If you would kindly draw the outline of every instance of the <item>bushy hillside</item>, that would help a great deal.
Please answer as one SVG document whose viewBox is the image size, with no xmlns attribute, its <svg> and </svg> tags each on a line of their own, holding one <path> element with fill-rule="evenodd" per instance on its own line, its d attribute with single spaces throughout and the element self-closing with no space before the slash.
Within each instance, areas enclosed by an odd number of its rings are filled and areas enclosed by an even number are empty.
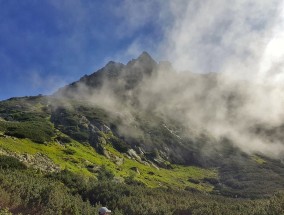
<svg viewBox="0 0 284 215">
<path fill-rule="evenodd" d="M 142 87 L 154 76 L 158 76 L 158 70 L 162 65 L 155 62 L 146 52 L 137 59 L 130 61 L 127 65 L 111 62 L 97 72 L 63 88 L 53 95 L 15 98 L 0 102 L 0 207 L 5 215 L 5 207 L 14 213 L 33 214 L 94 214 L 100 205 L 107 205 L 114 210 L 115 214 L 185 214 L 281 214 L 283 210 L 284 166 L 280 159 L 270 158 L 260 153 L 247 153 L 234 144 L 234 140 L 224 136 L 217 138 L 207 129 L 203 129 L 188 121 L 181 114 L 188 114 L 182 108 L 175 112 L 160 110 L 155 101 L 141 95 Z M 260 125 L 251 128 L 255 134 L 279 140 L 282 127 L 267 128 Z M 209 92 L 216 83 L 214 76 L 205 75 L 200 77 L 194 76 L 186 84 L 196 85 L 200 81 L 208 83 L 205 92 Z M 156 99 L 166 100 L 166 94 L 160 94 Z M 235 96 L 228 103 L 239 101 L 241 97 Z M 179 93 L 184 86 L 178 86 L 175 90 Z M 197 94 L 201 99 L 205 99 L 206 95 Z M 169 74 L 171 69 L 167 66 Z"/>
<path fill-rule="evenodd" d="M 199 185 L 193 184 L 187 180 L 191 177 L 194 179 L 202 179 L 206 177 L 217 177 L 217 173 L 213 168 L 209 170 L 194 166 L 179 166 L 172 164 L 164 160 L 154 162 L 147 157 L 155 159 L 158 155 L 149 151 L 149 155 L 144 155 L 137 153 L 126 143 L 112 132 L 107 123 L 107 120 L 102 118 L 107 116 L 102 110 L 90 109 L 90 110 L 85 107 L 84 111 L 89 110 L 93 115 L 89 114 L 86 118 L 78 113 L 70 112 L 68 116 L 65 111 L 59 113 L 57 112 L 62 109 L 58 108 L 54 112 L 47 109 L 43 116 L 47 113 L 52 114 L 44 118 L 29 120 L 22 122 L 8 121 L 3 117 L 0 122 L 1 126 L 1 130 L 0 145 L 2 154 L 12 156 L 24 161 L 29 165 L 36 167 L 40 164 L 33 160 L 42 158 L 46 165 L 50 165 L 49 160 L 55 163 L 59 168 L 54 167 L 54 171 L 66 169 L 84 175 L 95 178 L 101 166 L 104 165 L 118 177 L 118 181 L 133 175 L 142 183 L 154 187 L 162 185 L 166 187 L 171 186 L 182 187 L 191 186 L 206 190 L 214 188 L 210 183 L 205 182 Z M 46 127 L 40 127 L 22 126 L 21 135 L 11 133 L 10 130 L 14 131 L 14 127 L 5 126 L 16 123 L 35 124 L 39 122 L 47 124 L 49 128 L 48 132 L 50 141 L 38 142 L 35 138 L 38 133 L 41 137 L 41 132 L 45 132 Z M 19 99 L 3 102 L 3 106 L 9 106 L 13 103 L 17 103 L 16 105 L 37 101 L 52 109 L 46 97 L 30 97 L 25 99 Z M 87 118 L 94 120 L 91 125 Z M 36 135 L 29 135 L 32 131 Z M 56 118 L 58 113 L 60 118 Z M 159 163 L 165 167 L 160 167 Z M 81 118 L 85 119 L 80 122 Z M 46 160 L 44 161 L 45 156 L 47 156 Z M 50 120 L 55 123 L 53 125 Z M 38 114 L 40 115 L 41 108 Z"/>
</svg>

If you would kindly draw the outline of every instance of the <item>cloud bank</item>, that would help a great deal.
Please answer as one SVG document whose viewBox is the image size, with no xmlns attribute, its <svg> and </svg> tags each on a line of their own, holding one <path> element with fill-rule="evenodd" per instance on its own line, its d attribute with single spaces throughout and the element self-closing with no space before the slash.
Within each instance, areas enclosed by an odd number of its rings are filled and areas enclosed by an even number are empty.
<svg viewBox="0 0 284 215">
<path fill-rule="evenodd" d="M 245 151 L 251 151 L 278 156 L 283 155 L 283 142 L 271 142 L 264 138 L 251 133 L 251 128 L 257 124 L 265 125 L 269 127 L 276 127 L 283 124 L 283 97 L 284 91 L 283 87 L 284 61 L 284 2 L 279 0 L 271 1 L 262 1 L 242 0 L 233 2 L 224 0 L 210 1 L 177 1 L 168 3 L 173 16 L 173 25 L 167 29 L 165 39 L 160 45 L 163 54 L 174 63 L 175 68 L 180 71 L 189 70 L 196 73 L 218 72 L 218 82 L 217 87 L 209 92 L 205 103 L 191 99 L 181 98 L 181 101 L 190 101 L 190 104 L 195 103 L 195 110 L 188 111 L 189 123 L 193 119 L 218 136 L 229 135 L 237 145 Z M 233 91 L 242 98 L 239 102 L 233 105 L 234 115 L 230 116 L 232 111 L 228 109 L 228 101 L 225 95 Z M 198 88 L 186 90 L 183 94 L 189 97 L 206 88 L 206 86 L 199 86 Z"/>
<path fill-rule="evenodd" d="M 140 104 L 140 109 L 144 111 L 150 111 L 158 115 L 166 116 L 178 122 L 188 130 L 184 132 L 191 135 L 193 131 L 201 133 L 205 131 L 218 140 L 226 137 L 232 140 L 234 144 L 246 153 L 260 153 L 268 156 L 280 158 L 284 156 L 284 144 L 282 139 L 281 130 L 284 120 L 284 82 L 283 78 L 284 42 L 284 3 L 278 0 L 266 1 L 241 0 L 236 2 L 221 0 L 211 1 L 207 0 L 203 1 L 194 0 L 188 1 L 155 1 L 159 6 L 156 16 L 150 16 L 153 12 L 152 4 L 147 1 L 138 5 L 134 2 L 124 1 L 122 7 L 130 11 L 134 18 L 122 26 L 129 31 L 136 29 L 135 21 L 139 27 L 149 23 L 151 19 L 159 17 L 164 35 L 161 39 L 155 54 L 172 62 L 177 71 L 169 71 L 161 66 L 155 77 L 143 80 L 137 89 L 126 92 Z M 106 82 L 99 91 L 92 92 L 85 86 L 80 86 L 82 95 L 88 95 L 88 99 L 94 104 L 101 106 L 114 114 L 123 116 L 124 121 L 119 129 L 125 134 L 133 132 L 126 129 L 137 127 L 132 106 L 118 97 L 112 90 L 114 84 Z M 129 46 L 127 53 L 135 54 L 144 44 L 139 39 Z M 119 85 L 124 86 L 123 79 Z M 138 13 L 140 7 L 143 13 Z"/>
<path fill-rule="evenodd" d="M 284 2 L 279 0 L 265 1 L 242 0 L 233 2 L 224 0 L 211 1 L 207 0 L 203 1 L 193 0 L 189 1 L 179 0 L 177 1 L 157 1 L 159 5 L 155 18 L 162 22 L 164 35 L 158 46 L 158 57 L 165 59 L 170 59 L 177 71 L 184 71 L 178 75 L 169 74 L 161 71 L 156 79 L 145 83 L 141 88 L 138 98 L 147 110 L 150 106 L 158 113 L 162 113 L 173 116 L 177 120 L 190 128 L 194 126 L 205 129 L 218 138 L 226 136 L 234 140 L 234 143 L 244 151 L 249 153 L 256 152 L 278 157 L 283 156 L 284 149 L 282 139 L 268 137 L 266 132 L 255 132 L 258 126 L 268 129 L 280 127 L 284 121 L 283 84 L 284 64 Z M 138 11 L 134 3 L 124 1 L 128 8 L 136 18 L 131 21 L 129 26 L 135 26 L 132 21 L 141 20 L 140 24 L 149 22 L 148 17 L 154 18 L 147 13 L 153 14 L 153 5 L 146 3 L 142 9 L 149 8 L 142 13 L 133 13 Z M 198 80 L 193 78 L 187 71 L 204 74 L 212 72 L 217 74 L 211 75 L 210 81 Z M 135 46 L 136 53 L 144 44 L 138 41 L 130 46 L 129 51 Z M 147 19 L 140 19 L 145 14 Z"/>
</svg>

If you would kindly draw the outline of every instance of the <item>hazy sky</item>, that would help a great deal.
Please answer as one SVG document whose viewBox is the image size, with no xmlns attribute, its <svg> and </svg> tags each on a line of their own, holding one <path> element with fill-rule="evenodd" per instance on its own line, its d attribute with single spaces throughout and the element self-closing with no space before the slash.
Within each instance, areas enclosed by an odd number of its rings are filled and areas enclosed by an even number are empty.
<svg viewBox="0 0 284 215">
<path fill-rule="evenodd" d="M 282 76 L 284 42 L 283 35 L 284 23 L 283 0 L 240 0 L 232 2 L 225 0 L 147 0 L 143 1 L 129 0 L 24 0 L 0 0 L 0 100 L 16 96 L 47 94 L 54 92 L 58 87 L 77 80 L 85 74 L 90 74 L 106 64 L 110 59 L 124 63 L 138 56 L 142 51 L 147 50 L 156 60 L 170 59 L 179 70 L 188 70 L 199 73 L 210 72 L 239 72 L 243 75 L 256 74 L 264 80 L 268 71 L 274 70 L 273 77 Z"/>
<path fill-rule="evenodd" d="M 15 0 L 0 0 L 0 100 L 15 96 L 33 95 L 52 92 L 60 86 L 78 79 L 85 74 L 91 74 L 110 60 L 118 60 L 125 62 L 144 50 L 154 53 L 156 47 L 151 44 L 157 44 L 163 35 L 161 31 L 161 26 L 158 22 L 159 4 L 151 1 L 142 3 L 138 1 L 133 5 L 127 1 L 113 0 L 102 1 L 98 0 Z M 135 41 L 143 43 L 146 47 L 135 47 Z M 148 4 L 152 5 L 152 11 L 148 11 Z M 136 17 L 136 13 L 142 14 Z"/>
</svg>

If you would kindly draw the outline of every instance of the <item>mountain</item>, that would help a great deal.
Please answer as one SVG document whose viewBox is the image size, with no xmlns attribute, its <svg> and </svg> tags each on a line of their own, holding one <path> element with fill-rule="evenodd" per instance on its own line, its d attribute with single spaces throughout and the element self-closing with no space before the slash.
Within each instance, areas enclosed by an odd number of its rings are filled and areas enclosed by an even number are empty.
<svg viewBox="0 0 284 215">
<path fill-rule="evenodd" d="M 132 89 L 138 85 L 143 79 L 143 78 L 151 76 L 157 69 L 158 65 L 147 52 L 143 52 L 138 58 L 130 61 L 125 65 L 121 63 L 118 63 L 111 61 L 106 64 L 106 66 L 101 69 L 90 75 L 86 75 L 78 81 L 71 84 L 59 90 L 59 91 L 54 94 L 64 96 L 73 97 L 76 91 L 82 85 L 91 89 L 89 90 L 100 89 L 105 82 L 109 83 L 114 91 L 119 90 L 127 91 Z"/>
<path fill-rule="evenodd" d="M 95 204 L 107 204 L 116 210 L 116 214 L 144 214 L 142 204 L 150 205 L 147 214 L 193 214 L 229 213 L 236 214 L 273 214 L 284 197 L 280 194 L 272 198 L 274 193 L 284 189 L 284 165 L 281 159 L 255 152 L 249 152 L 240 147 L 231 136 L 223 134 L 219 136 L 206 124 L 215 123 L 218 106 L 209 95 L 213 93 L 221 94 L 229 116 L 236 115 L 236 105 L 245 98 L 242 93 L 220 89 L 218 74 L 180 74 L 174 71 L 169 61 L 157 63 L 148 53 L 144 52 L 137 58 L 129 61 L 126 65 L 111 61 L 104 67 L 90 75 L 86 75 L 79 80 L 60 89 L 51 96 L 41 96 L 13 98 L 0 102 L 0 207 L 8 207 L 15 213 L 44 214 L 51 213 L 74 214 L 90 214 Z M 281 139 L 282 127 L 275 127 L 251 124 L 252 129 L 251 134 L 277 139 Z M 78 212 L 74 209 L 64 208 L 67 203 L 72 206 L 76 202 Z M 154 208 L 155 203 L 161 204 L 161 213 Z M 177 201 L 178 208 L 166 201 Z M 13 203 L 12 198 L 17 198 L 17 202 Z M 198 101 L 201 105 L 195 108 Z M 32 179 L 34 185 L 29 185 Z"/>
</svg>

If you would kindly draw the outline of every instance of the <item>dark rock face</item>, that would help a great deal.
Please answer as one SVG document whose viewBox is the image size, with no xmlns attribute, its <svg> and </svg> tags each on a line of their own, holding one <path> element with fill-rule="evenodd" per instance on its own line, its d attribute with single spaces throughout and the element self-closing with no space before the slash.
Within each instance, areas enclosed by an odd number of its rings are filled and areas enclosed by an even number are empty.
<svg viewBox="0 0 284 215">
<path fill-rule="evenodd" d="M 109 84 L 114 92 L 119 92 L 125 90 L 131 90 L 138 86 L 141 81 L 146 77 L 148 77 L 155 73 L 158 67 L 157 63 L 147 52 L 143 52 L 138 58 L 130 61 L 126 65 L 112 61 L 106 64 L 106 66 L 102 68 L 90 75 L 85 75 L 78 81 L 64 87 L 59 90 L 54 94 L 55 96 L 74 97 L 78 91 L 84 87 L 85 93 L 89 93 L 94 90 L 99 89 L 105 84 Z"/>
</svg>

